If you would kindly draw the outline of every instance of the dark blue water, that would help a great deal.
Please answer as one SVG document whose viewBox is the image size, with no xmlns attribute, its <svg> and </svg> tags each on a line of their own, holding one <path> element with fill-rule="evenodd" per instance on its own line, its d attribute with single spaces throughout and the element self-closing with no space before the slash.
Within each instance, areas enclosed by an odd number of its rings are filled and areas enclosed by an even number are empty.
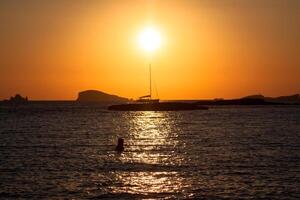
<svg viewBox="0 0 300 200">
<path fill-rule="evenodd" d="M 203 111 L 165 112 L 119 112 L 107 111 L 103 105 L 83 105 L 71 103 L 36 103 L 14 108 L 0 105 L 0 199 L 97 199 L 101 198 L 114 199 L 250 199 L 300 199 L 300 107 L 290 106 L 238 107 L 218 107 Z M 118 137 L 125 138 L 125 151 L 121 154 L 113 151 Z"/>
</svg>

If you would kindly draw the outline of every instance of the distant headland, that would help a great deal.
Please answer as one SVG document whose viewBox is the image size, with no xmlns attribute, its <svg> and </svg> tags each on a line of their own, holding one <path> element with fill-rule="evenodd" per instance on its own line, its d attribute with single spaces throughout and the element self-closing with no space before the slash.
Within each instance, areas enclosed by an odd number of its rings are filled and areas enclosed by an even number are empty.
<svg viewBox="0 0 300 200">
<path fill-rule="evenodd" d="M 83 91 L 79 92 L 78 97 L 76 101 L 79 102 L 124 102 L 129 101 L 129 99 L 115 95 L 108 94 L 101 91 L 93 90 L 85 90 L 87 91 Z"/>
<path fill-rule="evenodd" d="M 28 102 L 28 97 L 26 96 L 27 97 L 23 97 L 19 94 L 15 94 L 17 95 L 10 97 L 10 98 L 8 101 L 7 99 L 2 102 L 4 102 L 14 104 L 23 104 Z"/>
<path fill-rule="evenodd" d="M 252 95 L 248 96 L 238 99 L 231 99 L 227 100 L 223 99 L 205 100 L 200 100 L 196 102 L 197 104 L 202 105 L 300 105 L 300 95 L 296 94 L 288 96 L 270 97 L 266 97 L 262 95 L 258 94 L 260 95 Z"/>
</svg>

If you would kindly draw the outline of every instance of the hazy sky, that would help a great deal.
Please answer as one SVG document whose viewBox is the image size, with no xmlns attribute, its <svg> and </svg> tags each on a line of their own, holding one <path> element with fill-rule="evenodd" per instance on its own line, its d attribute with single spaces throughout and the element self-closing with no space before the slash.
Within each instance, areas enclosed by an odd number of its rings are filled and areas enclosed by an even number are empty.
<svg viewBox="0 0 300 200">
<path fill-rule="evenodd" d="M 162 36 L 162 46 L 152 57 L 153 75 L 160 99 L 232 98 L 259 93 L 269 96 L 284 95 L 300 92 L 300 0 L 174 0 L 154 1 L 130 0 L 132 1 L 68 0 L 0 0 L 0 99 L 7 98 L 17 93 L 27 96 L 31 99 L 75 99 L 79 90 L 96 89 L 126 97 L 135 98 L 148 93 L 148 58 L 139 47 L 137 41 L 139 32 L 149 25 L 157 28 Z"/>
</svg>

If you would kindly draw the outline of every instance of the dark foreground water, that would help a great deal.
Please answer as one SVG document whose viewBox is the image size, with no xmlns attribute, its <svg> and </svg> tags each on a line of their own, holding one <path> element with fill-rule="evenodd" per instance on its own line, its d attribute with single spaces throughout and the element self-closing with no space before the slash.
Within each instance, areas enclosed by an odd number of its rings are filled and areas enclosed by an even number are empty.
<svg viewBox="0 0 300 200">
<path fill-rule="evenodd" d="M 69 103 L 40 103 L 14 109 L 0 105 L 0 199 L 98 199 L 102 198 L 113 199 L 300 199 L 300 107 L 287 106 L 283 107 L 219 107 L 204 111 L 164 112 L 115 112 L 105 110 L 102 105 L 81 105 Z M 114 152 L 115 142 L 120 135 L 125 139 L 125 151 L 121 154 Z"/>
</svg>

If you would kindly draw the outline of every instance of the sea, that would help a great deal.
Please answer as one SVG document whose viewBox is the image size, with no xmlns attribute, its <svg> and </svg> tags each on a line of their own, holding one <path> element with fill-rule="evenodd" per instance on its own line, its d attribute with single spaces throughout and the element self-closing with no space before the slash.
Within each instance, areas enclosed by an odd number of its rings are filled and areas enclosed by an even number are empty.
<svg viewBox="0 0 300 200">
<path fill-rule="evenodd" d="M 300 199 L 300 106 L 219 106 L 211 107 L 207 110 L 189 111 L 148 111 L 144 112 L 108 111 L 106 104 L 82 104 L 71 102 L 31 102 L 25 105 L 13 106 L 0 104 L 0 199 L 296 199 Z M 115 152 L 116 142 L 120 137 L 124 139 L 125 148 L 124 152 Z"/>
</svg>

